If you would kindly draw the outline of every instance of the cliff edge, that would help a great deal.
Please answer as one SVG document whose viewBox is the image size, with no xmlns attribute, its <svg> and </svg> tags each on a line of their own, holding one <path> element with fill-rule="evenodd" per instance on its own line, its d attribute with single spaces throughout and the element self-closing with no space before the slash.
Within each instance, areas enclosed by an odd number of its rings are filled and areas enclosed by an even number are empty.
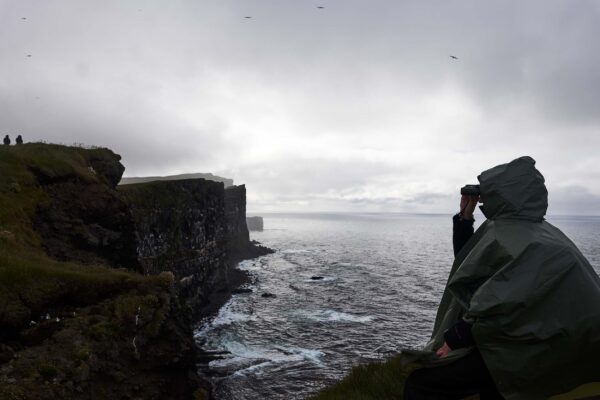
<svg viewBox="0 0 600 400">
<path fill-rule="evenodd" d="M 193 315 L 200 316 L 217 288 L 225 294 L 233 288 L 226 282 L 236 257 L 229 249 L 223 183 L 200 180 L 179 181 L 172 188 L 168 182 L 132 185 L 122 192 L 116 188 L 124 169 L 119 156 L 107 149 L 87 149 L 37 143 L 0 148 L 0 306 L 0 398 L 21 399 L 87 399 L 91 398 L 198 399 L 210 397 L 210 388 L 196 373 L 196 349 L 192 334 Z"/>
</svg>

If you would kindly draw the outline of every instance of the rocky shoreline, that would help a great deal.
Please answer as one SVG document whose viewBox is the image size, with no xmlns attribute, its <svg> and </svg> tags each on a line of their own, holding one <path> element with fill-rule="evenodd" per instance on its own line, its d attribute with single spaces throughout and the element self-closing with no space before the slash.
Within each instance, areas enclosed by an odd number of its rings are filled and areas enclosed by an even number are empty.
<svg viewBox="0 0 600 400">
<path fill-rule="evenodd" d="M 226 189 L 222 183 L 201 179 L 143 183 L 117 187 L 124 169 L 119 156 L 107 149 L 87 149 L 37 143 L 0 149 L 0 162 L 3 174 L 0 178 L 0 399 L 211 399 L 210 384 L 199 377 L 196 367 L 210 356 L 199 351 L 193 339 L 194 322 L 215 312 L 228 300 L 233 290 L 246 281 L 246 274 L 234 268 L 239 261 L 269 253 L 269 249 L 250 242 L 245 220 L 245 186 L 233 186 Z"/>
</svg>

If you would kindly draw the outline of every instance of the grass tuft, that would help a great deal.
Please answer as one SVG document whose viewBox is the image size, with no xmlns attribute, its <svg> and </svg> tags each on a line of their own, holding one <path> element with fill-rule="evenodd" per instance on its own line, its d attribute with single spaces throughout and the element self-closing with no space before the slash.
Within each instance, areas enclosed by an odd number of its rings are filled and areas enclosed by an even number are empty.
<svg viewBox="0 0 600 400">
<path fill-rule="evenodd" d="M 417 366 L 403 366 L 401 356 L 397 355 L 385 361 L 371 363 L 354 367 L 348 375 L 340 381 L 332 386 L 324 389 L 312 399 L 317 400 L 401 400 L 405 380 L 408 375 Z"/>
</svg>

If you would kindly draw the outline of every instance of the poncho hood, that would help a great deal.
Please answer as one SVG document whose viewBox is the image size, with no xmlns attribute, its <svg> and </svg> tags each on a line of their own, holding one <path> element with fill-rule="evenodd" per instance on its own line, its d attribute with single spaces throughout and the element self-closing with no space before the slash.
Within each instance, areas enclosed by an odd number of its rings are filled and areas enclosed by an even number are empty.
<svg viewBox="0 0 600 400">
<path fill-rule="evenodd" d="M 487 219 L 510 218 L 533 220 L 541 221 L 546 213 L 548 205 L 547 192 L 543 175 L 535 167 L 535 160 L 527 155 L 514 160 L 509 163 L 496 166 L 481 173 L 478 177 L 480 183 L 481 197 L 483 204 L 480 208 Z"/>
</svg>

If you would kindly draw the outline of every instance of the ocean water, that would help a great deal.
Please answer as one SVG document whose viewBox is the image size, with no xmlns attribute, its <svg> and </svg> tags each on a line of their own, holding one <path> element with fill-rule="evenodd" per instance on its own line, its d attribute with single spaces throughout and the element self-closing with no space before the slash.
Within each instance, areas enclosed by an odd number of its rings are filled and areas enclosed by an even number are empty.
<svg viewBox="0 0 600 400">
<path fill-rule="evenodd" d="M 214 384 L 218 399 L 304 399 L 344 376 L 353 365 L 385 358 L 402 348 L 418 348 L 426 342 L 431 332 L 436 311 L 453 259 L 451 237 L 452 223 L 450 215 L 361 214 L 277 214 L 264 216 L 265 231 L 251 233 L 251 237 L 278 251 L 274 254 L 241 263 L 238 268 L 248 271 L 251 277 L 250 292 L 234 295 L 215 317 L 204 321 L 196 332 L 196 340 L 203 349 L 223 353 L 222 358 L 200 366 L 201 373 L 210 378 Z M 575 242 L 596 270 L 600 273 L 600 217 L 555 217 L 548 219 Z"/>
</svg>

